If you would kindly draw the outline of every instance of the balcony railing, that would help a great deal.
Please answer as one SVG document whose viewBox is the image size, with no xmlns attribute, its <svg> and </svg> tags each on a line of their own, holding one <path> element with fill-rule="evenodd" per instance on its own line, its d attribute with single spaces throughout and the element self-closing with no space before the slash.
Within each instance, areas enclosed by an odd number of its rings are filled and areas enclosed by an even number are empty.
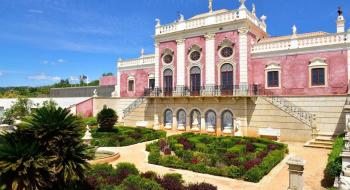
<svg viewBox="0 0 350 190">
<path fill-rule="evenodd" d="M 146 88 L 144 92 L 144 96 L 149 97 L 186 97 L 207 96 L 211 96 L 209 97 L 216 96 L 255 96 L 259 95 L 259 86 L 257 85 L 236 85 L 220 86 L 217 85 L 213 86 L 198 86 L 190 87 L 184 86 L 168 88 Z"/>
</svg>

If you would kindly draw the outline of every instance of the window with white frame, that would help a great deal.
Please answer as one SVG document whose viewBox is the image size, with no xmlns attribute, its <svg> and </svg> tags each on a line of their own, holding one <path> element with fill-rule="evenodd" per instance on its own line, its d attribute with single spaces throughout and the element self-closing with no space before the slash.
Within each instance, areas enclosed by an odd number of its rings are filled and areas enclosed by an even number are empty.
<svg viewBox="0 0 350 190">
<path fill-rule="evenodd" d="M 280 88 L 281 86 L 281 69 L 279 64 L 275 63 L 270 63 L 272 64 L 267 65 L 265 69 L 265 88 L 269 89 L 276 88 Z"/>
<path fill-rule="evenodd" d="M 309 86 L 312 87 L 323 87 L 327 86 L 327 72 L 328 66 L 326 63 L 325 59 L 321 58 L 316 58 L 312 60 L 311 59 L 309 66 Z"/>
<path fill-rule="evenodd" d="M 129 92 L 133 92 L 135 89 L 135 81 L 134 77 L 130 76 L 128 78 L 128 90 Z"/>
<path fill-rule="evenodd" d="M 155 78 L 154 74 L 149 74 L 148 77 L 148 88 L 153 89 L 155 88 Z"/>
</svg>

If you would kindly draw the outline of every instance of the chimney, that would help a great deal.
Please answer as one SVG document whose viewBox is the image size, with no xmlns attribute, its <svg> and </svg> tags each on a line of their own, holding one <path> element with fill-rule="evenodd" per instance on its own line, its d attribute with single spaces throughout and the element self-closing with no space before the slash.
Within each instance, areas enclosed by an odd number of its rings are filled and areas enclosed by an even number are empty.
<svg viewBox="0 0 350 190">
<path fill-rule="evenodd" d="M 345 20 L 343 14 L 342 8 L 340 6 L 338 9 L 338 17 L 336 22 L 337 28 L 337 33 L 341 33 L 345 32 Z"/>
</svg>

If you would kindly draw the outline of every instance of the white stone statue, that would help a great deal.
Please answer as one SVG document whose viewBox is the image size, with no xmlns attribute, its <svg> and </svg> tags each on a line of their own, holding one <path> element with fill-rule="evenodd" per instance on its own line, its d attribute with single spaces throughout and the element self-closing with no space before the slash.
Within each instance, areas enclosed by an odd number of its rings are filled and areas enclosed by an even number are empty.
<svg viewBox="0 0 350 190">
<path fill-rule="evenodd" d="M 346 132 L 350 132 L 350 118 L 349 118 L 346 124 Z"/>
<path fill-rule="evenodd" d="M 262 23 L 265 25 L 266 25 L 266 22 L 267 16 L 263 15 L 260 17 Z"/>
<path fill-rule="evenodd" d="M 292 28 L 293 35 L 296 35 L 297 33 L 297 29 L 296 25 L 293 25 Z"/>
<path fill-rule="evenodd" d="M 199 130 L 199 123 L 198 118 L 199 116 L 197 112 L 195 111 L 193 114 L 192 122 L 193 120 L 192 125 L 192 130 L 197 131 Z"/>
<path fill-rule="evenodd" d="M 239 1 L 241 5 L 240 4 L 240 9 L 245 8 L 246 8 L 245 5 L 246 0 L 239 0 Z"/>
<path fill-rule="evenodd" d="M 92 137 L 89 126 L 87 124 L 86 129 L 86 131 L 84 137 L 82 139 L 84 142 L 85 143 L 89 145 L 90 145 L 92 138 Z"/>
<path fill-rule="evenodd" d="M 209 0 L 209 4 L 208 9 L 209 7 L 209 12 L 212 13 L 213 11 L 213 0 Z"/>
<path fill-rule="evenodd" d="M 156 21 L 156 26 L 157 27 L 161 26 L 160 21 L 160 19 L 158 18 L 154 20 Z"/>
<path fill-rule="evenodd" d="M 349 190 L 350 188 L 350 177 L 342 176 L 339 177 L 339 183 L 338 181 L 339 186 L 338 190 Z"/>
<path fill-rule="evenodd" d="M 93 97 L 98 97 L 97 90 L 98 89 L 94 89 L 93 93 Z"/>
<path fill-rule="evenodd" d="M 179 14 L 179 21 L 181 22 L 185 20 L 184 15 L 180 13 Z"/>
<path fill-rule="evenodd" d="M 141 55 L 141 57 L 143 57 L 145 52 L 144 48 L 142 48 L 140 53 Z"/>
<path fill-rule="evenodd" d="M 252 14 L 255 15 L 256 15 L 256 7 L 254 3 L 252 5 Z"/>
</svg>

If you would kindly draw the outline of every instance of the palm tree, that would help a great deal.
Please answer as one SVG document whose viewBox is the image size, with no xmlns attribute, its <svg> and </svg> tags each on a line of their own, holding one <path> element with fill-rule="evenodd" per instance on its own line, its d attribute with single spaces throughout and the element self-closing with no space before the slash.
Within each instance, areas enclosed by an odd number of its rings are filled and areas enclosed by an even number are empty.
<svg viewBox="0 0 350 190">
<path fill-rule="evenodd" d="M 85 129 L 81 120 L 77 117 L 71 114 L 69 110 L 52 106 L 48 106 L 37 109 L 29 118 L 24 120 L 22 127 L 29 131 L 38 142 L 38 144 L 44 156 L 54 157 L 54 161 L 50 163 L 51 169 L 52 167 L 57 177 L 56 187 L 65 188 L 64 186 L 68 185 L 73 182 L 83 180 L 85 176 L 85 171 L 89 166 L 87 162 L 90 158 L 88 155 L 88 148 L 81 140 Z"/>
<path fill-rule="evenodd" d="M 54 173 L 49 167 L 50 162 L 54 161 L 56 158 L 44 156 L 40 151 L 40 147 L 36 141 L 30 141 L 26 135 L 20 131 L 15 131 L 17 132 L 4 134 L 0 136 L 0 184 L 5 185 L 7 189 L 18 190 L 33 190 L 46 188 L 50 188 L 53 180 L 55 179 Z"/>
</svg>

